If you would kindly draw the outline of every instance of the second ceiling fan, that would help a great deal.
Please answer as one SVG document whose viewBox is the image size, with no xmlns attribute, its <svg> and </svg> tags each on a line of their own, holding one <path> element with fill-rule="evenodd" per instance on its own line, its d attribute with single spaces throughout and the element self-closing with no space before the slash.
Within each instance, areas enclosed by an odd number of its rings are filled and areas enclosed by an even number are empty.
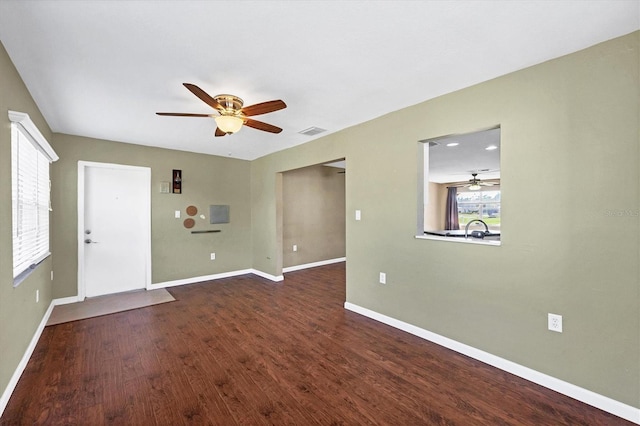
<svg viewBox="0 0 640 426">
<path fill-rule="evenodd" d="M 165 112 L 157 112 L 156 114 L 162 116 L 199 117 L 211 117 L 215 119 L 217 126 L 215 133 L 216 137 L 223 136 L 237 132 L 244 125 L 260 130 L 275 133 L 280 133 L 282 129 L 273 125 L 249 118 L 249 117 L 268 113 L 280 110 L 286 108 L 286 104 L 281 100 L 274 100 L 243 107 L 243 101 L 238 96 L 223 94 L 212 97 L 196 85 L 187 83 L 182 84 L 200 99 L 216 110 L 218 114 L 179 113 Z"/>
<path fill-rule="evenodd" d="M 482 186 L 493 186 L 498 184 L 495 182 L 491 182 L 482 180 L 477 177 L 479 173 L 472 173 L 472 179 L 470 179 L 467 184 L 456 185 L 459 187 L 466 187 L 470 189 L 471 190 L 477 190 L 481 189 Z"/>
</svg>

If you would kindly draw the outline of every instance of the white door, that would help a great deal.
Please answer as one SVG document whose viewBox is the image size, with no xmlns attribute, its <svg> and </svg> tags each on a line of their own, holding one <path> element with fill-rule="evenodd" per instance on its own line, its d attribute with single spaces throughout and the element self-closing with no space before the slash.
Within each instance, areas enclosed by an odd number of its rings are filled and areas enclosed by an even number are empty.
<svg viewBox="0 0 640 426">
<path fill-rule="evenodd" d="M 146 168 L 108 164 L 80 162 L 79 167 L 79 293 L 80 298 L 123 292 L 147 287 L 150 282 L 150 169 Z"/>
</svg>

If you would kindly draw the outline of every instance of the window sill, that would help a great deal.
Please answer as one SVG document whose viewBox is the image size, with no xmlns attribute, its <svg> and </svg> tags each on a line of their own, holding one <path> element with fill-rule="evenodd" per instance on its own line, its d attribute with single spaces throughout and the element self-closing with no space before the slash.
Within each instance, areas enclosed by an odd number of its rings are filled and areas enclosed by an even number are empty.
<svg viewBox="0 0 640 426">
<path fill-rule="evenodd" d="M 440 236 L 426 235 L 419 235 L 415 236 L 416 239 L 429 240 L 442 241 L 458 243 L 467 244 L 481 245 L 492 246 L 501 246 L 501 241 L 497 240 L 485 240 L 477 238 L 451 237 Z"/>
<path fill-rule="evenodd" d="M 13 288 L 17 287 L 31 275 L 50 255 L 50 252 L 49 254 L 43 258 L 43 259 L 27 268 L 26 270 L 22 272 L 13 279 Z"/>
</svg>

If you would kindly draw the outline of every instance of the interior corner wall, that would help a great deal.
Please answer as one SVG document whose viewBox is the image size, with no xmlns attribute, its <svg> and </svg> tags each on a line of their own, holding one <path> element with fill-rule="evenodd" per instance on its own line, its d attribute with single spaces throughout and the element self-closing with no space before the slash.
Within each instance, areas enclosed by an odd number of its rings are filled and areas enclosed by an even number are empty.
<svg viewBox="0 0 640 426">
<path fill-rule="evenodd" d="M 252 161 L 253 265 L 261 270 L 279 275 L 273 256 L 277 250 L 275 174 L 345 156 L 349 165 L 346 193 L 347 302 L 421 328 L 634 407 L 640 408 L 640 250 L 639 43 L 640 31 L 583 50 L 412 106 L 298 146 Z M 418 167 L 416 147 L 421 140 L 479 130 L 494 125 L 501 125 L 501 226 L 504 236 L 499 247 L 416 239 Z M 563 314 L 564 333 L 547 331 L 547 313 Z M 379 272 L 386 272 L 387 285 L 378 284 Z M 353 211 L 361 210 L 363 220 L 355 221 Z"/>
<path fill-rule="evenodd" d="M 53 255 L 43 261 L 31 275 L 17 287 L 13 289 L 12 224 L 11 166 L 11 123 L 8 117 L 9 110 L 27 113 L 46 139 L 51 143 L 51 131 L 6 52 L 3 46 L 0 42 L 0 221 L 0 395 L 3 394 L 9 383 L 43 318 L 52 300 L 52 284 L 50 278 Z M 39 291 L 39 302 L 36 302 L 36 291 Z M 56 227 L 52 218 L 51 227 Z"/>
<path fill-rule="evenodd" d="M 345 170 L 321 165 L 283 172 L 283 267 L 289 267 L 345 257 L 345 173 L 337 173 Z M 292 250 L 295 244 L 297 251 Z"/>
<path fill-rule="evenodd" d="M 447 192 L 446 185 L 444 185 L 432 182 L 428 182 L 429 190 L 428 189 L 429 195 L 428 202 L 425 206 L 424 213 L 424 230 L 442 230 L 445 226 L 445 211 Z"/>
<path fill-rule="evenodd" d="M 53 237 L 53 253 L 65 253 L 54 258 L 55 282 L 55 298 L 77 296 L 78 251 L 77 246 L 78 161 L 111 163 L 151 168 L 151 222 L 152 284 L 181 280 L 187 280 L 251 268 L 251 227 L 250 164 L 244 160 L 93 139 L 54 133 L 52 145 L 61 159 L 52 166 L 52 202 L 54 209 L 55 231 Z M 208 222 L 210 204 L 230 205 L 230 223 L 211 226 Z M 173 169 L 182 170 L 182 194 L 160 193 L 161 182 L 171 182 Z M 182 225 L 187 216 L 186 208 L 191 205 L 196 206 L 199 212 L 195 218 L 196 224 L 192 230 L 219 229 L 220 233 L 193 234 Z M 181 211 L 181 219 L 174 218 L 174 211 Z M 210 252 L 216 253 L 216 261 L 210 261 Z M 205 219 L 199 218 L 200 214 L 205 214 Z"/>
<path fill-rule="evenodd" d="M 282 217 L 278 214 L 281 210 L 283 197 L 282 190 L 283 173 L 291 170 L 334 161 L 340 158 L 344 158 L 346 141 L 340 136 L 325 138 L 290 149 L 280 151 L 280 155 L 270 155 L 251 161 L 252 233 L 252 259 L 253 269 L 275 276 L 282 276 L 282 255 L 283 251 L 282 230 Z"/>
</svg>

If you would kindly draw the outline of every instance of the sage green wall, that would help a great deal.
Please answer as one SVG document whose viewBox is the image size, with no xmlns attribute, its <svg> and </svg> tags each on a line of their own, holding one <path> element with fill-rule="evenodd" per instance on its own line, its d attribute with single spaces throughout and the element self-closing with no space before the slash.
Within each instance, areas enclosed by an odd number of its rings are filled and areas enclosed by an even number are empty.
<svg viewBox="0 0 640 426">
<path fill-rule="evenodd" d="M 283 267 L 294 266 L 332 259 L 345 257 L 345 173 L 337 173 L 343 169 L 321 165 L 317 165 L 283 173 Z M 293 244 L 297 245 L 298 250 L 293 252 Z"/>
<path fill-rule="evenodd" d="M 54 258 L 54 298 L 77 296 L 77 176 L 78 160 L 151 167 L 152 255 L 152 283 L 157 283 L 247 269 L 251 268 L 250 165 L 248 161 L 87 138 L 54 133 L 52 145 L 61 159 L 52 166 L 52 200 L 54 207 L 55 230 L 53 236 L 53 251 L 65 255 Z M 193 229 L 222 229 L 221 233 L 193 234 L 183 226 L 183 220 L 188 217 L 184 209 L 193 204 L 207 216 L 206 221 L 196 217 L 196 225 Z M 230 204 L 230 224 L 208 225 L 208 209 L 211 204 Z M 160 194 L 160 181 L 170 181 L 173 168 L 183 170 L 183 194 Z M 174 219 L 174 210 L 182 210 L 181 219 Z M 216 252 L 216 261 L 210 261 L 210 252 Z"/>
<path fill-rule="evenodd" d="M 46 139 L 51 142 L 51 132 L 1 43 L 0 44 L 0 230 L 0 395 L 3 393 L 27 348 L 52 299 L 52 286 L 50 278 L 50 272 L 52 268 L 52 256 L 47 259 L 25 280 L 17 288 L 13 288 L 11 170 L 11 125 L 8 116 L 9 110 L 27 113 Z M 36 289 L 40 294 L 39 304 L 35 301 Z"/>
<path fill-rule="evenodd" d="M 343 157 L 350 164 L 346 187 L 347 233 L 347 301 L 431 331 L 635 407 L 640 407 L 640 251 L 639 100 L 639 31 L 575 53 L 407 108 L 294 148 L 252 161 L 253 210 L 253 263 L 256 268 L 279 276 L 278 251 L 276 173 Z M 501 126 L 502 245 L 498 247 L 416 239 L 418 166 L 417 141 L 450 134 L 465 133 L 497 125 Z M 564 333 L 547 331 L 547 316 L 549 312 L 564 315 Z M 387 285 L 377 284 L 380 271 L 387 273 Z M 354 221 L 355 209 L 362 210 L 362 221 Z"/>
</svg>

